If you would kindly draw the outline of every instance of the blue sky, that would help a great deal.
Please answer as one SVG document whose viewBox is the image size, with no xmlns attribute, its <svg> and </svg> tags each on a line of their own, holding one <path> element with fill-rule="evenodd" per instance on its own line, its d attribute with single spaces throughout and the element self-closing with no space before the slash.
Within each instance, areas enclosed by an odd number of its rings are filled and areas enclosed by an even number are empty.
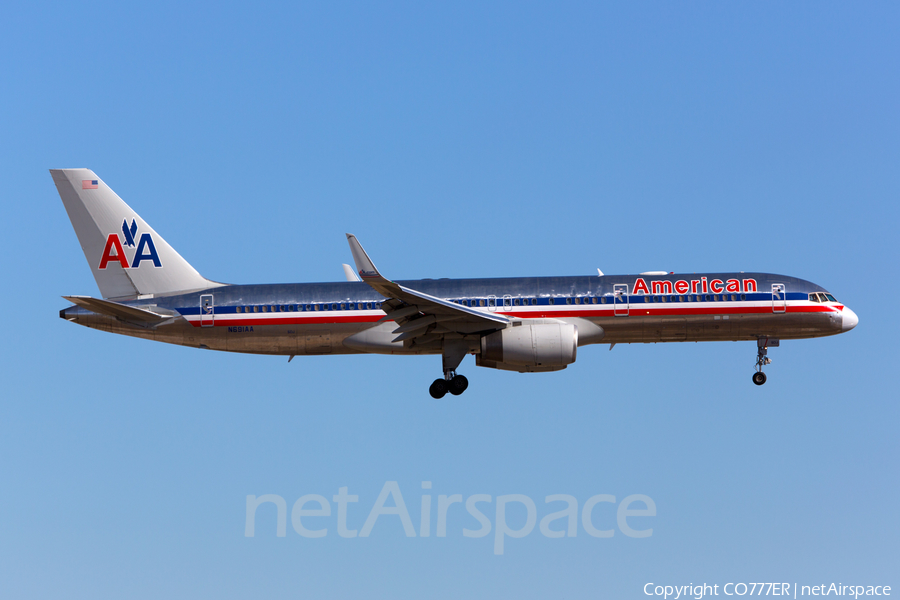
<svg viewBox="0 0 900 600">
<path fill-rule="evenodd" d="M 900 11 L 890 3 L 529 3 L 417 4 L 126 4 L 24 3 L 7 9 L 0 51 L 2 159 L 8 170 L 0 241 L 6 312 L 0 432 L 0 589 L 17 598 L 374 597 L 643 597 L 643 585 L 766 581 L 898 586 L 897 320 L 893 316 L 900 165 Z M 356 233 L 383 273 L 395 279 L 646 272 L 761 271 L 794 275 L 823 285 L 860 315 L 860 325 L 846 336 L 782 343 L 761 389 L 750 382 L 756 349 L 749 343 L 601 346 L 580 348 L 577 362 L 559 374 L 519 375 L 461 365 L 471 384 L 465 395 L 434 402 L 425 391 L 440 369 L 437 357 L 256 357 L 198 351 L 96 332 L 60 321 L 61 294 L 98 294 L 47 168 L 91 167 L 206 277 L 227 282 L 335 281 L 351 258 L 344 233 Z M 650 496 L 658 513 L 632 522 L 654 530 L 649 538 L 577 536 L 551 540 L 535 530 L 494 556 L 494 535 L 467 539 L 461 532 L 478 524 L 462 510 L 449 513 L 447 538 L 407 538 L 397 516 L 382 516 L 368 538 L 341 539 L 334 516 L 311 521 L 329 529 L 325 538 L 276 537 L 275 509 L 260 508 L 255 537 L 244 536 L 246 496 L 276 493 L 290 506 L 303 495 L 357 494 L 347 522 L 359 530 L 387 481 L 397 481 L 417 530 L 423 480 L 433 495 L 523 494 L 537 502 L 538 520 L 552 510 L 543 498 L 566 493 L 582 504 L 596 494 Z M 594 513 L 598 527 L 616 526 L 615 506 L 602 503 Z M 526 509 L 514 505 L 508 523 L 521 527 Z"/>
</svg>

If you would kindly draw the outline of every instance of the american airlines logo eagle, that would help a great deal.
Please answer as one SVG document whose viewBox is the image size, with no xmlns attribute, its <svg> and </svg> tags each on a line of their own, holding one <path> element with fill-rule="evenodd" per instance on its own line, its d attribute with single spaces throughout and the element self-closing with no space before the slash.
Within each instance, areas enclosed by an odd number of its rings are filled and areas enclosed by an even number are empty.
<svg viewBox="0 0 900 600">
<path fill-rule="evenodd" d="M 123 219 L 121 231 L 123 239 L 116 232 L 108 235 L 99 265 L 99 269 L 106 270 L 110 262 L 119 264 L 123 269 L 138 269 L 143 261 L 152 261 L 154 267 L 162 267 L 152 235 L 148 232 L 143 233 L 137 238 L 138 226 L 134 217 L 129 225 L 127 219 Z M 135 248 L 136 247 L 130 266 L 123 247 Z"/>
</svg>

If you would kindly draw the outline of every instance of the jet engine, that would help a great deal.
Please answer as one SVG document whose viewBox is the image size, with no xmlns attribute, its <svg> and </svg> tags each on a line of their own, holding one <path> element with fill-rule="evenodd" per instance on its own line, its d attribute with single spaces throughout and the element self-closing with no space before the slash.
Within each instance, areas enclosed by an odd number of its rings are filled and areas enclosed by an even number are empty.
<svg viewBox="0 0 900 600">
<path fill-rule="evenodd" d="M 553 371 L 562 369 L 576 360 L 578 333 L 576 325 L 564 323 L 549 323 L 517 326 L 497 331 L 481 338 L 481 352 L 476 363 L 480 366 L 524 372 Z"/>
</svg>

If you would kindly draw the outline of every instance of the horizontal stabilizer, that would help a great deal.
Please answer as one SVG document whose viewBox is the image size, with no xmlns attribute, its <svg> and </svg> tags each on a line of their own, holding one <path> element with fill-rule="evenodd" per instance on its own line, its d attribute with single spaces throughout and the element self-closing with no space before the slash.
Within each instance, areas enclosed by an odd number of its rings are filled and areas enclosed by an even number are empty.
<svg viewBox="0 0 900 600">
<path fill-rule="evenodd" d="M 85 296 L 63 296 L 63 298 L 81 307 L 96 313 L 112 316 L 127 322 L 149 326 L 158 325 L 181 315 L 174 311 L 154 307 L 158 312 L 136 307 L 130 306 L 107 300 L 103 300 Z"/>
</svg>

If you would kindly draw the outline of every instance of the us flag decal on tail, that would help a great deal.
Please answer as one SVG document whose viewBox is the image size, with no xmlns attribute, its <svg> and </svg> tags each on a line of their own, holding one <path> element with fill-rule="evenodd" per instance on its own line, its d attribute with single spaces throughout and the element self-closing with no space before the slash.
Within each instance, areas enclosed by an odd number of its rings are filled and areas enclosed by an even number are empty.
<svg viewBox="0 0 900 600">
<path fill-rule="evenodd" d="M 98 189 L 98 180 L 82 180 L 82 189 Z"/>
</svg>

